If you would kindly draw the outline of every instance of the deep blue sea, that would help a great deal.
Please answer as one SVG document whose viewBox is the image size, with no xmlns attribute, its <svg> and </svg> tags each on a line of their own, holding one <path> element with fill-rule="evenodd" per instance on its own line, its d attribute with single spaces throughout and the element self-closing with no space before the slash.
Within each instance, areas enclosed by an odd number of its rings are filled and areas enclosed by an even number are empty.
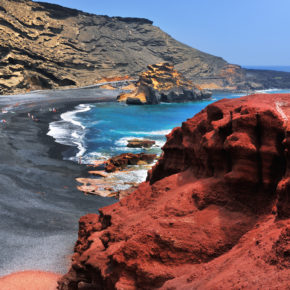
<svg viewBox="0 0 290 290">
<path fill-rule="evenodd" d="M 253 69 L 266 70 L 270 70 L 286 72 L 290 72 L 290 66 L 243 66 L 243 68 Z"/>
<path fill-rule="evenodd" d="M 121 153 L 130 152 L 134 153 L 143 152 L 160 154 L 162 145 L 166 142 L 166 136 L 175 126 L 180 126 L 182 122 L 198 113 L 209 104 L 215 101 L 225 98 L 235 98 L 246 94 L 215 93 L 209 101 L 207 100 L 194 102 L 136 106 L 129 106 L 125 104 L 117 103 L 101 103 L 80 105 L 76 107 L 74 111 L 66 112 L 61 115 L 61 120 L 50 124 L 50 130 L 48 135 L 53 136 L 57 142 L 78 147 L 78 153 L 74 156 L 68 158 L 78 162 L 81 155 L 82 163 L 91 163 L 95 160 L 102 160 Z M 148 138 L 156 141 L 156 146 L 148 150 L 131 148 L 127 148 L 127 140 L 133 138 Z M 131 174 L 126 177 L 125 184 L 129 178 L 131 182 L 140 181 L 145 179 L 148 168 L 138 168 Z M 290 93 L 290 90 L 269 90 L 263 92 L 272 93 Z M 119 176 L 114 176 L 119 179 L 123 179 Z M 121 189 L 126 187 L 121 185 Z"/>
</svg>

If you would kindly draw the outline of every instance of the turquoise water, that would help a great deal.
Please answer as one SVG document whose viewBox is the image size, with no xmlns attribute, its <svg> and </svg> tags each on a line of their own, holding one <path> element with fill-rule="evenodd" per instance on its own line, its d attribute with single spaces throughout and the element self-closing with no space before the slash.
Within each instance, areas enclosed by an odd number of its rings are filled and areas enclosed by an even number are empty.
<svg viewBox="0 0 290 290">
<path fill-rule="evenodd" d="M 165 143 L 166 139 L 165 135 L 169 133 L 174 127 L 179 126 L 187 119 L 192 117 L 209 104 L 219 99 L 226 97 L 231 98 L 241 96 L 236 94 L 216 94 L 211 100 L 185 103 L 176 103 L 155 105 L 135 106 L 129 106 L 125 104 L 114 103 L 96 104 L 89 105 L 90 109 L 86 111 L 78 113 L 73 117 L 85 127 L 85 132 L 82 145 L 85 149 L 83 156 L 84 160 L 88 161 L 95 158 L 107 158 L 110 156 L 120 154 L 126 152 L 131 152 L 136 153 L 145 151 L 142 149 L 134 149 L 126 147 L 128 139 L 137 138 L 147 138 L 156 141 L 156 146 L 145 152 L 160 154 L 162 145 Z"/>
<path fill-rule="evenodd" d="M 49 134 L 55 138 L 57 142 L 69 145 L 77 146 L 79 151 L 77 155 L 70 158 L 77 161 L 82 155 L 82 162 L 89 163 L 93 160 L 98 159 L 106 159 L 112 156 L 123 153 L 128 152 L 138 153 L 144 151 L 144 149 L 127 148 L 127 140 L 134 138 L 148 138 L 156 141 L 156 146 L 146 152 L 160 154 L 162 145 L 166 142 L 166 136 L 175 126 L 180 126 L 182 122 L 198 113 L 209 104 L 215 101 L 225 98 L 236 98 L 245 94 L 215 93 L 211 99 L 202 101 L 183 103 L 176 103 L 155 105 L 133 106 L 117 103 L 101 103 L 77 106 L 75 111 L 69 112 L 62 114 L 62 120 L 51 124 Z M 283 93 L 290 92 L 290 90 L 268 90 L 267 93 Z"/>
<path fill-rule="evenodd" d="M 53 136 L 58 143 L 77 147 L 77 153 L 66 158 L 78 162 L 87 163 L 91 163 L 95 160 L 103 160 L 119 154 L 128 152 L 137 153 L 141 152 L 154 153 L 158 155 L 162 152 L 161 148 L 166 141 L 166 135 L 175 127 L 180 126 L 183 121 L 192 117 L 212 102 L 225 98 L 236 98 L 246 94 L 240 94 L 221 93 L 213 95 L 212 99 L 194 102 L 136 106 L 129 106 L 125 104 L 113 103 L 82 104 L 76 107 L 74 111 L 65 112 L 61 116 L 61 120 L 51 123 L 48 135 Z M 133 166 L 129 168 L 130 174 L 122 171 L 110 174 L 106 181 L 116 190 L 126 189 L 136 182 L 141 182 L 146 179 L 147 171 L 150 167 L 145 166 Z M 155 146 L 150 149 L 127 148 L 127 140 L 133 138 L 146 138 L 157 141 Z M 266 93 L 290 93 L 290 90 L 267 90 Z"/>
</svg>

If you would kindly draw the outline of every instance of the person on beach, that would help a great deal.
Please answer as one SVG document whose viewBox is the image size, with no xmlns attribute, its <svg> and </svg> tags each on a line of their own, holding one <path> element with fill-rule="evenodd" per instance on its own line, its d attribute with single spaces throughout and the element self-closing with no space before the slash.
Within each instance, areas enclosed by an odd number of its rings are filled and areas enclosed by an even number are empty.
<svg viewBox="0 0 290 290">
<path fill-rule="evenodd" d="M 2 119 L 1 118 L 0 123 L 5 124 L 8 122 L 4 119 Z"/>
<path fill-rule="evenodd" d="M 79 164 L 82 164 L 82 156 L 79 156 Z"/>
</svg>

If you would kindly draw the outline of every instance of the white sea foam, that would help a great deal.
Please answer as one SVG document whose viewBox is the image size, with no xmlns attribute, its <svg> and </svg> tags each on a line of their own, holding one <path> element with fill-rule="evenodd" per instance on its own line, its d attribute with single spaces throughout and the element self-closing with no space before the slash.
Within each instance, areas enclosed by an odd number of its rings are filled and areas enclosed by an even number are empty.
<svg viewBox="0 0 290 290">
<path fill-rule="evenodd" d="M 49 124 L 49 130 L 47 134 L 55 139 L 55 141 L 61 144 L 71 146 L 77 146 L 78 152 L 75 157 L 69 158 L 72 160 L 76 160 L 86 152 L 86 148 L 84 143 L 85 127 L 77 118 L 75 114 L 88 111 L 92 108 L 90 105 L 80 104 L 82 105 L 77 106 L 75 110 L 66 112 L 60 115 L 61 119 L 62 120 L 53 122 Z"/>
<path fill-rule="evenodd" d="M 115 173 L 111 173 L 110 176 L 107 180 L 111 180 L 114 185 L 114 190 L 118 191 L 119 190 L 123 190 L 127 189 L 131 187 L 133 183 L 140 183 L 146 180 L 147 174 L 147 170 L 149 169 L 141 169 L 136 166 L 136 170 L 133 170 L 129 172 L 127 171 L 120 171 Z M 118 182 L 114 182 L 115 179 Z"/>
<path fill-rule="evenodd" d="M 152 131 L 132 131 L 128 133 L 139 135 L 158 136 L 158 135 L 160 136 L 169 134 L 171 131 L 171 129 L 166 130 Z"/>
<path fill-rule="evenodd" d="M 153 131 L 132 131 L 126 132 L 113 129 L 110 129 L 111 132 L 113 132 L 124 135 L 125 134 L 129 134 L 135 135 L 130 138 L 136 138 L 136 136 L 164 136 L 170 133 L 172 129 L 163 130 Z"/>
<path fill-rule="evenodd" d="M 85 112 L 91 110 L 91 106 L 89 105 L 88 105 L 81 104 L 76 107 L 76 110 L 72 111 L 64 112 L 66 113 L 61 114 L 61 119 L 63 119 L 65 121 L 70 122 L 77 126 L 82 127 L 80 128 L 85 129 L 85 126 L 80 122 L 76 120 L 76 114 L 78 113 Z"/>
<path fill-rule="evenodd" d="M 163 140 L 155 140 L 156 143 L 154 144 L 158 147 L 163 147 L 163 146 L 166 142 L 166 140 L 162 141 Z"/>
<path fill-rule="evenodd" d="M 278 89 L 273 88 L 273 89 L 258 90 L 254 91 L 257 93 L 269 93 L 277 91 Z"/>
<path fill-rule="evenodd" d="M 82 156 L 82 164 L 93 164 L 94 161 L 98 160 L 102 160 L 104 161 L 110 158 L 111 156 L 109 154 L 98 152 L 92 152 L 87 154 L 86 154 Z M 71 156 L 70 160 L 78 161 L 78 158 L 72 157 Z"/>
<path fill-rule="evenodd" d="M 135 137 L 137 136 L 129 136 L 127 137 L 123 137 L 116 141 L 115 144 L 118 146 L 124 146 L 126 147 L 128 143 L 128 140 L 133 139 L 137 138 Z M 143 139 L 141 140 L 145 139 L 141 137 L 140 138 L 138 136 L 138 139 Z"/>
</svg>

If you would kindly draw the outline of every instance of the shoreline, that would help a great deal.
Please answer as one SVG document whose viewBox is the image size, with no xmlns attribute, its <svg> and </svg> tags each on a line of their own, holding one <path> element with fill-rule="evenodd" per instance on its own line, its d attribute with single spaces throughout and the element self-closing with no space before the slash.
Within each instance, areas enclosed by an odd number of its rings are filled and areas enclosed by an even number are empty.
<svg viewBox="0 0 290 290">
<path fill-rule="evenodd" d="M 16 272 L 29 270 L 52 271 L 62 274 L 66 272 L 78 233 L 78 221 L 81 216 L 88 213 L 97 213 L 99 208 L 116 202 L 115 198 L 104 198 L 97 196 L 87 196 L 77 190 L 75 178 L 84 175 L 86 165 L 80 165 L 72 161 L 63 160 L 63 154 L 68 150 L 76 150 L 72 147 L 56 143 L 53 138 L 47 135 L 49 123 L 60 119 L 60 114 L 73 109 L 77 105 L 81 103 L 110 102 L 115 100 L 117 92 L 97 89 L 86 89 L 86 93 L 82 90 L 71 92 L 71 90 L 63 91 L 59 97 L 58 92 L 38 93 L 14 96 L 9 103 L 10 96 L 4 96 L 0 101 L 0 108 L 5 109 L 9 106 L 9 111 L 1 116 L 8 123 L 1 123 L 0 137 L 0 196 L 0 217 L 1 221 L 0 230 L 1 253 L 0 258 L 0 277 Z M 29 111 L 38 118 L 40 122 L 35 122 L 27 117 Z M 58 113 L 48 112 L 51 106 L 56 107 Z"/>
<path fill-rule="evenodd" d="M 74 243 L 77 239 L 79 217 L 89 213 L 97 213 L 100 208 L 118 201 L 113 198 L 85 195 L 76 189 L 77 183 L 75 178 L 85 175 L 87 167 L 68 160 L 63 159 L 65 153 L 73 154 L 71 150 L 77 152 L 77 148 L 57 143 L 52 137 L 47 135 L 49 123 L 59 120 L 62 113 L 74 110 L 76 106 L 80 104 L 106 102 L 114 102 L 119 90 L 90 89 L 78 90 L 55 91 L 43 92 L 36 92 L 32 94 L 19 95 L 15 97 L 5 96 L 0 100 L 0 109 L 9 109 L 7 113 L 0 115 L 8 121 L 4 124 L 0 124 L 0 145 L 2 149 L 0 153 L 0 192 L 1 196 L 0 205 L 1 209 L 0 242 L 2 246 L 0 258 L 0 279 L 8 275 L 23 271 L 50 271 L 62 274 L 66 273 L 70 264 L 70 256 L 73 252 Z M 40 122 L 33 122 L 27 115 L 31 111 Z M 57 113 L 48 111 L 52 107 L 57 108 Z"/>
</svg>

